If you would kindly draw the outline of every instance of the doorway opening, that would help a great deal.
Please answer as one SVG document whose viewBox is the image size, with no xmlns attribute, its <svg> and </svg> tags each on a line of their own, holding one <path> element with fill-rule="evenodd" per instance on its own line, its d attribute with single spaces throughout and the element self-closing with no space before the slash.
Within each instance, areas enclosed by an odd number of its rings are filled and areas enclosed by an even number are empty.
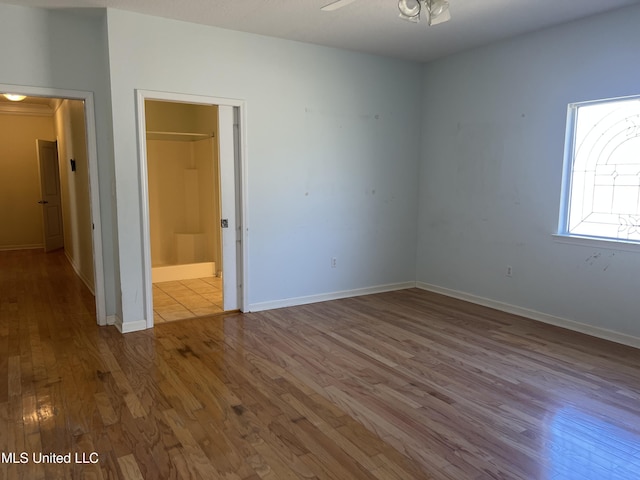
<svg viewBox="0 0 640 480">
<path fill-rule="evenodd" d="M 243 305 L 243 275 L 241 194 L 242 190 L 239 127 L 240 106 L 212 98 L 154 92 L 138 92 L 138 109 L 141 168 L 140 172 L 143 210 L 146 306 L 147 328 L 155 324 L 240 310 Z"/>
<path fill-rule="evenodd" d="M 97 159 L 93 99 L 92 93 L 10 85 L 0 85 L 0 93 L 19 93 L 23 98 L 19 101 L 0 100 L 1 148 L 4 152 L 0 161 L 0 181 L 2 185 L 2 220 L 4 227 L 0 236 L 0 249 L 5 251 L 32 249 L 48 251 L 62 250 L 69 264 L 95 298 L 96 321 L 100 325 L 107 325 L 104 285 L 97 171 Z"/>
<path fill-rule="evenodd" d="M 221 228 L 218 135 L 218 107 L 214 105 L 203 105 L 153 100 L 145 100 L 149 218 L 153 295 L 154 323 L 223 313 Z"/>
<path fill-rule="evenodd" d="M 39 170 L 40 192 L 40 199 L 37 203 L 42 206 L 43 244 L 45 253 L 64 248 L 65 238 L 70 236 L 69 230 L 77 230 L 84 222 L 77 222 L 77 218 L 72 217 L 70 213 L 66 213 L 67 221 L 63 223 L 64 211 L 71 212 L 71 193 L 70 182 L 66 182 L 67 187 L 64 192 L 61 180 L 65 175 L 60 170 L 58 147 L 58 141 L 53 141 L 37 139 L 37 157 Z M 73 252 L 66 252 L 72 265 L 83 262 L 74 262 Z M 93 265 L 93 251 L 88 251 L 89 264 Z M 92 280 L 85 280 L 89 287 L 93 291 Z M 82 277 L 82 270 L 76 266 L 77 273 Z M 58 133 L 58 123 L 56 118 L 54 124 Z M 73 240 L 65 243 L 74 246 Z M 66 201 L 63 203 L 63 194 Z M 83 230 L 86 230 L 87 224 Z"/>
</svg>

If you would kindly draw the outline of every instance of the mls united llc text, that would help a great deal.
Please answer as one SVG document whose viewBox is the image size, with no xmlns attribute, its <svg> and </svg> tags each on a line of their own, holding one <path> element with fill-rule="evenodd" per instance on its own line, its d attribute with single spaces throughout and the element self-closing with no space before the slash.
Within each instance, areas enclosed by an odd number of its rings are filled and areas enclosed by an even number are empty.
<svg viewBox="0 0 640 480">
<path fill-rule="evenodd" d="M 68 464 L 72 463 L 79 464 L 94 464 L 99 462 L 99 456 L 97 452 L 86 453 L 84 452 L 69 452 L 65 454 L 49 453 L 35 452 L 31 453 L 25 452 L 0 452 L 0 463 L 5 464 L 25 464 L 29 463 L 42 464 Z"/>
</svg>

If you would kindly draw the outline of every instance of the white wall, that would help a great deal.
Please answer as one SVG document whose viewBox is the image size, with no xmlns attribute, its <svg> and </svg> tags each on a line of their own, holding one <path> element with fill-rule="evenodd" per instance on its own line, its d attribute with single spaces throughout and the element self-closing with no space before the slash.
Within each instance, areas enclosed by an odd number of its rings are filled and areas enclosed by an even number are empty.
<svg viewBox="0 0 640 480">
<path fill-rule="evenodd" d="M 219 190 L 217 176 L 214 183 L 214 161 L 217 154 L 214 142 L 217 138 L 217 106 L 211 106 L 154 101 L 145 101 L 146 130 L 152 134 L 147 136 L 147 163 L 151 259 L 153 267 L 183 263 L 187 253 L 177 255 L 176 233 L 201 233 L 205 236 L 196 240 L 195 258 L 186 263 L 216 261 L 220 267 L 220 256 L 213 253 L 219 249 Z M 166 134 L 175 133 L 204 134 L 209 138 L 199 139 Z"/>
<path fill-rule="evenodd" d="M 106 52 L 106 26 L 104 14 L 89 9 L 80 15 L 75 11 L 38 9 L 0 4 L 0 44 L 4 46 L 0 51 L 0 83 L 48 88 L 89 91 L 93 92 L 95 101 L 100 190 L 106 299 L 107 315 L 116 314 L 119 296 L 114 295 L 117 289 L 117 253 L 114 249 L 117 233 L 111 220 L 114 214 L 111 194 L 113 175 L 111 131 L 109 114 L 108 66 Z"/>
<path fill-rule="evenodd" d="M 567 103 L 640 93 L 640 7 L 632 7 L 442 59 L 427 65 L 424 72 L 424 113 L 420 191 L 418 258 L 418 281 L 503 302 L 593 326 L 640 337 L 640 313 L 638 301 L 638 273 L 640 269 L 640 253 L 557 243 L 551 236 L 557 231 Z M 513 265 L 513 278 L 505 277 L 506 265 Z"/>
<path fill-rule="evenodd" d="M 415 254 L 418 235 L 417 280 L 639 337 L 636 300 L 639 253 L 562 244 L 551 238 L 557 228 L 566 108 L 570 102 L 638 93 L 639 66 L 637 49 L 640 8 L 632 7 L 439 60 L 422 69 L 415 64 L 113 10 L 91 15 L 0 5 L 0 43 L 16 47 L 0 49 L 0 83 L 94 91 L 96 102 L 107 312 L 120 314 L 126 323 L 143 319 L 141 222 L 135 102 L 136 88 L 243 99 L 247 104 L 246 136 L 249 171 L 249 303 L 255 305 L 286 299 L 415 280 Z M 514 266 L 514 278 L 504 277 L 506 264 Z M 338 258 L 338 269 L 330 268 L 330 257 Z M 424 92 L 423 105 L 413 104 Z"/>
<path fill-rule="evenodd" d="M 67 257 L 80 277 L 91 291 L 95 292 L 94 277 L 94 265 L 92 241 L 92 226 L 89 181 L 89 166 L 86 136 L 84 102 L 80 100 L 71 100 L 65 99 L 57 109 L 54 116 L 54 124 L 58 146 L 60 181 L 62 198 L 64 233 L 64 249 Z M 72 171 L 70 162 L 72 158 L 76 164 L 76 170 Z"/>
<path fill-rule="evenodd" d="M 217 135 L 213 138 L 193 142 L 193 154 L 198 171 L 199 211 L 200 217 L 199 222 L 201 230 L 205 235 L 205 260 L 216 262 L 216 272 L 222 271 L 220 236 L 221 238 L 220 217 L 219 172 L 217 156 Z M 211 112 L 217 116 L 217 107 Z"/>
<path fill-rule="evenodd" d="M 191 167 L 193 160 L 193 148 L 191 142 L 148 139 L 147 145 L 148 185 L 151 253 L 152 267 L 177 264 L 175 233 L 187 232 L 187 186 L 185 182 L 185 170 Z"/>
<path fill-rule="evenodd" d="M 109 49 L 121 279 L 122 283 L 122 318 L 126 323 L 143 320 L 142 245 L 135 102 L 135 89 L 142 89 L 243 99 L 247 104 L 246 137 L 248 163 L 249 263 L 248 295 L 251 304 L 408 281 L 415 279 L 417 192 L 421 106 L 415 99 L 421 96 L 420 68 L 415 64 L 108 9 Z M 338 258 L 338 268 L 332 270 L 329 259 Z"/>
</svg>

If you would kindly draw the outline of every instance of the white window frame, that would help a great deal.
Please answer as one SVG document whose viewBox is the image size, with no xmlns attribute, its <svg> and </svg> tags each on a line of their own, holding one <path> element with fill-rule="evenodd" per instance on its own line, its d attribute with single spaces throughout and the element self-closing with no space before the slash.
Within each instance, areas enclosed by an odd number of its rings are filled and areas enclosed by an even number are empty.
<svg viewBox="0 0 640 480">
<path fill-rule="evenodd" d="M 569 224 L 573 178 L 573 171 L 578 111 L 579 107 L 630 100 L 640 100 L 640 95 L 633 96 L 611 98 L 592 101 L 572 103 L 568 105 L 567 114 L 563 174 L 558 231 L 554 236 L 559 242 L 577 244 L 587 246 L 596 246 L 606 248 L 620 249 L 640 252 L 640 240 L 584 234 L 572 233 L 569 229 Z"/>
</svg>

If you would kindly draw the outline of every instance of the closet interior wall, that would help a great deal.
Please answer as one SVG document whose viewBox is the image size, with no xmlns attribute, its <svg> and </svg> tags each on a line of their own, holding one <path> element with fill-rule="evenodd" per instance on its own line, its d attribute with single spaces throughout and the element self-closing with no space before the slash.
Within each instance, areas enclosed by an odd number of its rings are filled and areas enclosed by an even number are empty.
<svg viewBox="0 0 640 480">
<path fill-rule="evenodd" d="M 217 107 L 211 106 L 158 101 L 146 101 L 145 106 L 147 133 L 147 160 L 152 272 L 153 283 L 159 282 L 216 276 L 220 276 L 222 271 L 221 261 L 219 171 L 217 136 Z"/>
</svg>

